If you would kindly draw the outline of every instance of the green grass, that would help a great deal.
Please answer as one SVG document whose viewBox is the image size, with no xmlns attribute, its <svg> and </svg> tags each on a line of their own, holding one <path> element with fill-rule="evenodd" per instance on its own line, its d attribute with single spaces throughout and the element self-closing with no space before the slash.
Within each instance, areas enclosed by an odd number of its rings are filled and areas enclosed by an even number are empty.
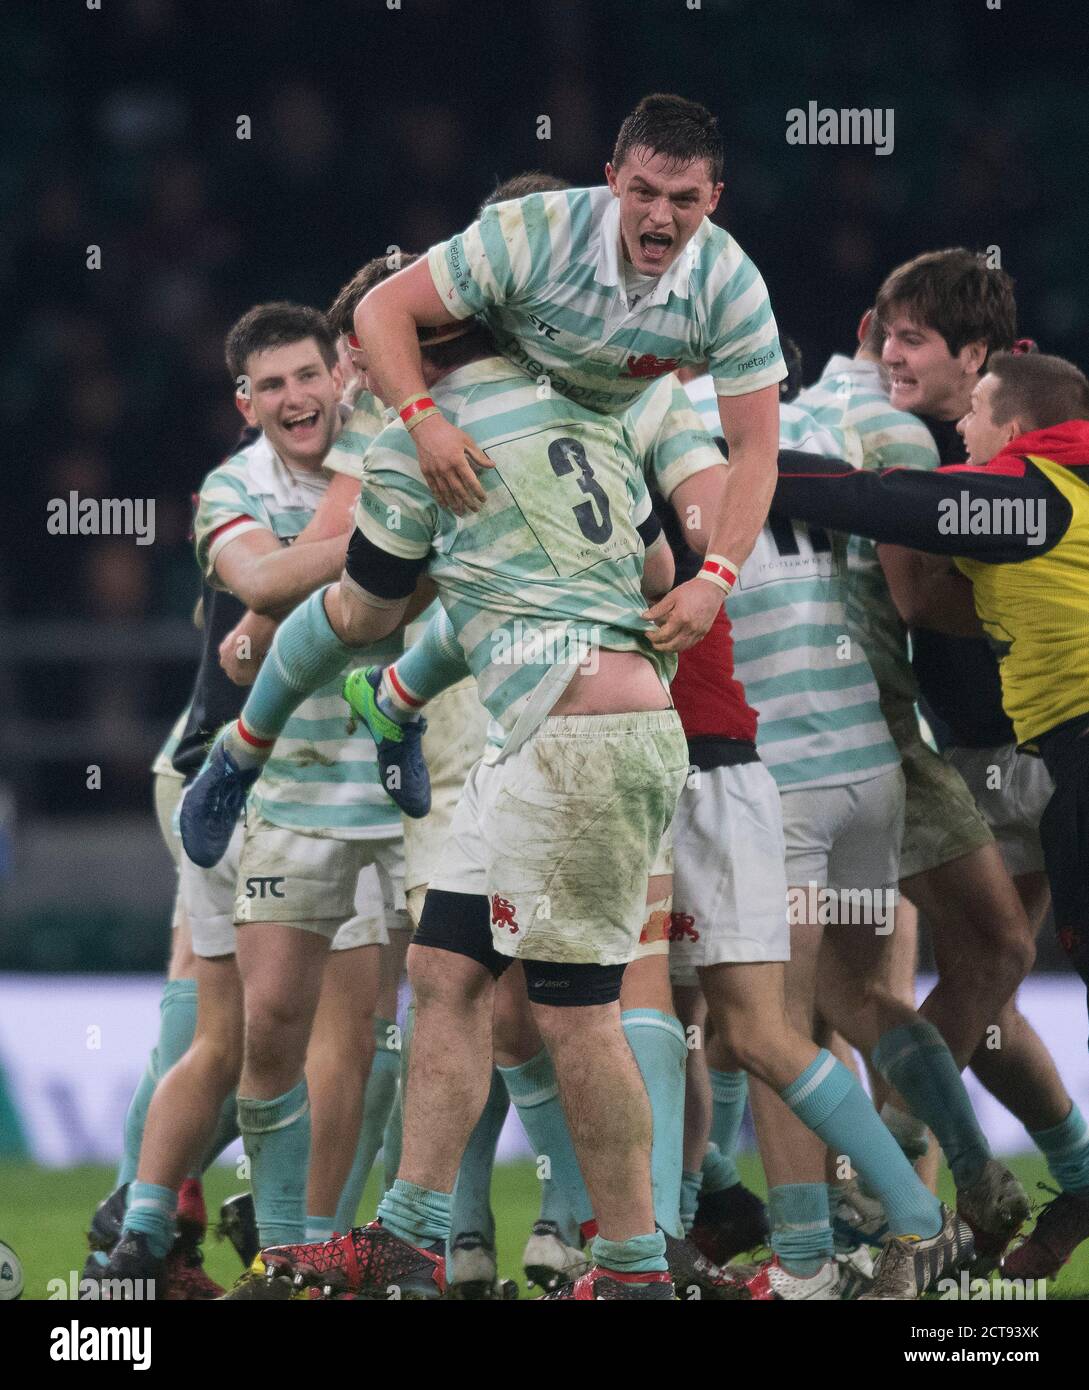
<svg viewBox="0 0 1089 1390">
<path fill-rule="evenodd" d="M 0 1164 L 0 1239 L 14 1248 L 23 1262 L 26 1281 L 24 1298 L 45 1299 L 50 1278 L 68 1279 L 68 1271 L 81 1269 L 86 1252 L 85 1232 L 95 1204 L 113 1185 L 114 1171 L 100 1166 L 51 1171 L 28 1164 Z M 498 1226 L 500 1273 L 525 1287 L 520 1264 L 522 1247 L 537 1209 L 538 1192 L 534 1165 L 526 1161 L 497 1168 L 493 1190 L 493 1204 Z M 1089 1299 L 1089 1241 L 1048 1288 L 1048 1298 Z M 208 1239 L 205 1264 L 211 1276 L 223 1284 L 231 1283 L 241 1269 L 231 1246 Z M 205 1188 L 208 1207 L 213 1219 L 223 1198 L 243 1187 L 230 1169 L 215 1168 L 207 1175 Z M 1033 1200 L 1047 1198 L 1036 1189 L 1036 1182 L 1049 1180 L 1043 1161 L 1031 1156 L 1011 1160 L 1011 1165 L 1027 1187 Z M 755 1191 L 765 1191 L 760 1163 L 748 1156 L 741 1163 L 744 1179 Z M 373 1174 L 361 1207 L 362 1219 L 370 1219 L 377 1200 L 377 1177 Z M 948 1200 L 952 1194 L 947 1173 L 943 1173 L 942 1196 Z"/>
</svg>

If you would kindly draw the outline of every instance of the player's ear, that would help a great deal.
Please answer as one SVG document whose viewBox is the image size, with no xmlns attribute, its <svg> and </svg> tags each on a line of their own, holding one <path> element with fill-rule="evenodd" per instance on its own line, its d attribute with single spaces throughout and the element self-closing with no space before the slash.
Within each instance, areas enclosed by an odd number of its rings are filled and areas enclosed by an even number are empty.
<svg viewBox="0 0 1089 1390">
<path fill-rule="evenodd" d="M 618 178 L 617 172 L 611 164 L 607 162 L 605 169 L 606 180 L 610 189 L 614 196 L 619 196 Z"/>
<path fill-rule="evenodd" d="M 706 216 L 712 214 L 716 209 L 725 184 L 721 181 L 713 186 L 710 198 L 706 208 Z"/>
<path fill-rule="evenodd" d="M 875 311 L 873 308 L 869 308 L 863 315 L 859 323 L 857 330 L 857 340 L 860 346 L 865 344 L 868 338 Z"/>
<path fill-rule="evenodd" d="M 344 375 L 339 359 L 331 369 L 331 375 L 333 379 L 336 394 L 339 399 L 344 390 Z"/>
<path fill-rule="evenodd" d="M 246 423 L 251 426 L 257 426 L 258 422 L 253 403 L 247 391 L 240 390 L 236 392 L 235 401 L 236 406 Z"/>
<path fill-rule="evenodd" d="M 965 344 L 958 355 L 967 372 L 973 374 L 982 371 L 987 356 L 988 346 L 985 340 L 976 340 L 976 341 Z"/>
</svg>

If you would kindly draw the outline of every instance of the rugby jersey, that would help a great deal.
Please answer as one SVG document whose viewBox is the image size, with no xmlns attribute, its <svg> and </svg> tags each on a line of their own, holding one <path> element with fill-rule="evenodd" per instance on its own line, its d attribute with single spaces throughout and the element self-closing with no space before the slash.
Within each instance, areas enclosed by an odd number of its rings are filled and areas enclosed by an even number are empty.
<svg viewBox="0 0 1089 1390">
<path fill-rule="evenodd" d="M 580 664 L 596 647 L 643 653 L 668 683 L 676 659 L 654 651 L 646 636 L 652 625 L 639 616 L 647 605 L 640 588 L 644 548 L 637 527 L 652 520 L 650 500 L 631 435 L 619 418 L 596 414 L 554 393 L 539 393 L 536 383 L 505 359 L 494 356 L 459 367 L 431 388 L 431 395 L 450 420 L 472 437 L 497 465 L 478 474 L 487 499 L 478 512 L 459 518 L 439 507 L 423 481 L 411 437 L 399 420 L 386 427 L 368 453 L 355 525 L 367 540 L 387 554 L 427 563 L 491 718 L 485 760 L 493 762 L 520 746 L 549 712 Z"/>
<path fill-rule="evenodd" d="M 174 768 L 172 760 L 189 716 L 188 704 L 175 721 L 164 743 L 151 766 L 152 774 L 158 776 L 167 776 L 182 780 L 183 775 Z"/>
<path fill-rule="evenodd" d="M 873 538 L 955 557 L 957 566 L 972 581 L 977 612 L 999 660 L 1004 705 L 1019 744 L 1030 747 L 1035 739 L 1089 710 L 1089 645 L 1085 641 L 1089 606 L 1089 421 L 1075 420 L 1018 436 L 985 465 L 954 465 L 929 473 L 898 469 L 859 475 L 833 459 L 815 466 L 798 455 L 782 456 L 775 505 L 794 515 L 867 533 Z"/>
<path fill-rule="evenodd" d="M 400 814 L 381 785 L 374 744 L 371 738 L 347 735 L 349 712 L 341 694 L 342 677 L 337 677 L 304 701 L 290 718 L 248 799 L 254 812 L 274 824 L 296 831 L 342 839 L 388 839 L 401 835 Z M 215 561 L 225 545 L 250 530 L 269 530 L 285 545 L 295 538 L 308 522 L 328 485 L 328 477 L 290 471 L 263 437 L 207 475 L 200 492 L 195 527 L 196 557 L 210 584 L 222 588 L 215 574 Z M 360 652 L 345 668 L 393 662 L 402 650 L 401 636 L 397 634 Z"/>
<path fill-rule="evenodd" d="M 774 517 L 762 530 L 727 602 L 734 635 L 734 670 L 758 716 L 757 749 L 782 790 L 841 785 L 863 781 L 898 766 L 900 758 L 881 711 L 877 686 L 862 644 L 851 636 L 847 617 L 846 538 Z M 845 448 L 843 433 L 824 426 L 795 403 L 780 404 L 780 439 L 783 446 L 841 458 Z M 712 383 L 706 376 L 688 384 L 688 393 L 710 428 L 718 424 Z"/>
<path fill-rule="evenodd" d="M 619 202 L 606 186 L 536 194 L 489 206 L 466 231 L 429 249 L 428 262 L 435 287 L 446 309 L 457 319 L 481 314 L 503 353 L 533 377 L 547 376 L 556 392 L 597 412 L 622 413 L 654 379 L 680 366 L 708 362 L 717 393 L 725 396 L 746 394 L 781 381 L 786 373 L 768 293 L 758 270 L 728 233 L 705 218 L 691 239 L 650 291 L 631 303 L 623 276 Z"/>
<path fill-rule="evenodd" d="M 816 383 L 800 392 L 795 403 L 828 429 L 844 436 L 846 451 L 843 458 L 857 467 L 871 469 L 898 467 L 933 469 L 939 466 L 939 455 L 929 430 L 914 416 L 891 407 L 878 363 L 833 355 Z M 858 636 L 872 668 L 887 713 L 894 708 L 909 730 L 918 727 L 913 715 L 918 690 L 911 663 L 906 629 L 893 602 L 873 541 L 851 534 L 847 544 L 847 614 L 850 627 Z"/>
<path fill-rule="evenodd" d="M 326 471 L 343 473 L 358 479 L 362 476 L 363 456 L 371 443 L 387 423 L 387 412 L 378 398 L 366 390 L 361 390 L 355 402 L 322 465 Z"/>
</svg>

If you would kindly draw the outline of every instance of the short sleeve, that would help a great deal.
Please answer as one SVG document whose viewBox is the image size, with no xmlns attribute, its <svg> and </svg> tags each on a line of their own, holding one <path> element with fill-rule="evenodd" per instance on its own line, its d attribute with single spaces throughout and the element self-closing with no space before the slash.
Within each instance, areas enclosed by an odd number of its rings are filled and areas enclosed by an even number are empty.
<svg viewBox="0 0 1089 1390">
<path fill-rule="evenodd" d="M 219 587 L 215 575 L 215 561 L 225 546 L 247 532 L 257 530 L 272 531 L 261 505 L 246 489 L 243 479 L 232 471 L 229 463 L 208 475 L 201 487 L 194 524 L 194 540 L 197 559 L 203 576 L 215 587 Z"/>
<path fill-rule="evenodd" d="M 385 412 L 379 401 L 371 393 L 364 391 L 359 396 L 352 412 L 323 463 L 323 467 L 327 472 L 342 473 L 360 480 L 363 472 L 363 455 L 385 426 Z"/>
<path fill-rule="evenodd" d="M 581 191 L 538 194 L 491 206 L 467 230 L 429 249 L 428 262 L 435 287 L 447 311 L 457 318 L 465 318 L 493 306 L 512 302 L 546 280 L 558 269 L 556 248 L 569 243 L 573 202 Z"/>
<path fill-rule="evenodd" d="M 782 381 L 787 375 L 767 288 L 757 268 L 732 238 L 728 237 L 712 269 L 707 291 L 710 296 L 708 359 L 716 394 L 726 396 L 749 394 Z"/>
</svg>

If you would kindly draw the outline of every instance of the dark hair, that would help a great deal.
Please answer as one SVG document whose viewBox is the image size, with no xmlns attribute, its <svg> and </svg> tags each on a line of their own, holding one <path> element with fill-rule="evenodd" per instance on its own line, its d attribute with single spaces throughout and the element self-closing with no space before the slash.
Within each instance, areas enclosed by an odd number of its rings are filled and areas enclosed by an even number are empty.
<svg viewBox="0 0 1089 1390">
<path fill-rule="evenodd" d="M 364 264 L 340 290 L 327 311 L 327 318 L 334 334 L 341 335 L 352 331 L 355 310 L 362 298 L 374 287 L 400 270 L 412 264 L 419 258 L 417 254 L 404 252 L 394 247 L 386 256 L 376 257 Z"/>
<path fill-rule="evenodd" d="M 870 316 L 865 336 L 860 345 L 863 350 L 875 358 L 881 356 L 886 335 L 886 329 L 876 308 L 871 308 L 868 312 Z"/>
<path fill-rule="evenodd" d="M 499 182 L 482 203 L 479 210 L 481 214 L 487 207 L 502 202 L 520 199 L 532 194 L 568 190 L 571 186 L 568 181 L 544 172 L 535 170 L 525 172 Z"/>
<path fill-rule="evenodd" d="M 724 154 L 717 123 L 708 108 L 677 95 L 657 93 L 644 97 L 622 123 L 610 163 L 618 170 L 632 150 L 643 148 L 666 157 L 680 167 L 700 158 L 709 161 L 712 184 L 718 184 L 722 177 Z"/>
<path fill-rule="evenodd" d="M 988 365 L 988 372 L 997 378 L 998 384 L 992 396 L 991 410 L 994 423 L 1001 425 L 1017 418 L 1026 431 L 1048 428 L 1072 419 L 1089 419 L 1089 380 L 1073 363 L 1059 357 L 1037 353 L 1019 354 L 1000 352 L 994 355 Z"/>
<path fill-rule="evenodd" d="M 470 332 L 433 347 L 428 346 L 427 336 L 429 332 L 439 334 L 447 331 L 445 327 L 433 330 L 419 329 L 419 345 L 422 357 L 432 366 L 441 370 L 450 370 L 485 356 L 495 355 L 498 351 L 495 341 L 491 333 L 481 320 L 474 318 Z"/>
<path fill-rule="evenodd" d="M 253 354 L 313 338 L 327 367 L 331 368 L 337 361 L 334 337 L 325 315 L 314 308 L 286 301 L 278 301 L 256 305 L 249 310 L 230 328 L 225 341 L 225 358 L 228 369 L 235 380 L 246 374 L 248 360 Z"/>
<path fill-rule="evenodd" d="M 1016 307 L 1011 277 L 999 268 L 989 267 L 981 257 L 961 247 L 921 254 L 892 271 L 877 292 L 876 313 L 885 331 L 895 309 L 906 311 L 912 321 L 940 333 L 951 355 L 956 356 L 966 344 L 983 340 L 988 354 L 1012 347 L 1016 331 Z"/>
</svg>

